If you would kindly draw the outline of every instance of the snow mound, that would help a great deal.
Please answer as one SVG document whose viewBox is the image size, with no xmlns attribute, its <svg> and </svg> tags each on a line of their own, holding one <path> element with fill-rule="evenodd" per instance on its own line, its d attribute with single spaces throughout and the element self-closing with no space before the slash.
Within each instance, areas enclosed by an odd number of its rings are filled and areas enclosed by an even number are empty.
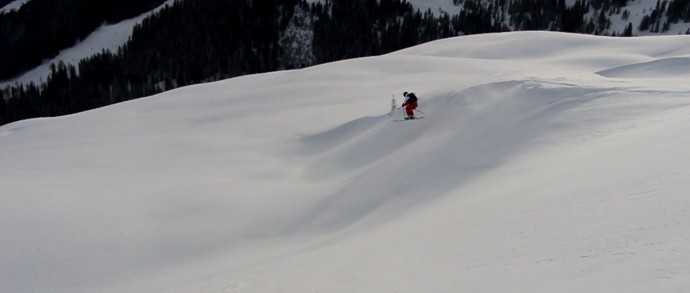
<svg viewBox="0 0 690 293">
<path fill-rule="evenodd" d="M 687 78 L 690 74 L 690 57 L 677 57 L 673 58 L 668 58 L 647 62 L 626 65 L 597 72 L 597 74 L 607 77 L 640 78 L 662 78 L 666 77 L 679 78 Z"/>
<path fill-rule="evenodd" d="M 359 119 L 325 132 L 304 138 L 301 149 L 310 151 L 306 154 L 313 159 L 309 167 L 309 178 L 320 178 L 357 172 L 352 182 L 343 188 L 320 200 L 309 214 L 312 224 L 331 230 L 348 226 L 386 206 L 410 206 L 434 199 L 501 165 L 526 149 L 532 149 L 539 140 L 554 134 L 553 120 L 565 111 L 572 111 L 592 100 L 609 94 L 607 89 L 586 89 L 565 84 L 546 83 L 534 81 L 508 81 L 473 87 L 469 89 L 426 97 L 424 108 L 428 116 L 423 120 L 400 123 L 391 123 L 391 118 L 386 115 Z"/>
</svg>

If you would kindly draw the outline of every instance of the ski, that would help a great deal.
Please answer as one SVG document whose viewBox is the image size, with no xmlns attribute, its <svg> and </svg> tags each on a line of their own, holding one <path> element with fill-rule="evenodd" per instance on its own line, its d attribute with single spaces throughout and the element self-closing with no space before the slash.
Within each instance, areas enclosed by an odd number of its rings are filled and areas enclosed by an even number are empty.
<svg viewBox="0 0 690 293">
<path fill-rule="evenodd" d="M 394 122 L 398 122 L 411 121 L 423 119 L 425 117 L 417 117 L 413 119 L 396 119 L 392 121 Z"/>
</svg>

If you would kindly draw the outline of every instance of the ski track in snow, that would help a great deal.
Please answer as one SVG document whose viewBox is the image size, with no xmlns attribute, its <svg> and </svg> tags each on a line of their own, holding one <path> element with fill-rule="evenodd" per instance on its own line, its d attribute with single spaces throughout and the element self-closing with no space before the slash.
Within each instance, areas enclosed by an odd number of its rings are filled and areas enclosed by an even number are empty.
<svg viewBox="0 0 690 293">
<path fill-rule="evenodd" d="M 690 248 L 689 215 L 690 168 L 684 162 L 690 143 L 690 90 L 683 65 L 690 53 L 685 36 L 619 39 L 546 32 L 521 32 L 464 37 L 437 41 L 383 56 L 349 60 L 297 70 L 260 74 L 182 88 L 159 95 L 65 117 L 27 120 L 0 127 L 0 185 L 7 190 L 0 195 L 0 233 L 13 236 L 0 238 L 0 292 L 44 291 L 67 292 L 542 292 L 637 292 L 689 290 Z M 416 91 L 425 119 L 392 124 L 403 112 L 386 115 L 392 94 Z"/>
</svg>

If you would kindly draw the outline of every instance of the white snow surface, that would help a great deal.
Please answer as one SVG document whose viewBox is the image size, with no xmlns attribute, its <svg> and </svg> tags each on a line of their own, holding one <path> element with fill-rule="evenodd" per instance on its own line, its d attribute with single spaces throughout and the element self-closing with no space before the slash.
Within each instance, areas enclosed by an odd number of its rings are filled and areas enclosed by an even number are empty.
<svg viewBox="0 0 690 293">
<path fill-rule="evenodd" d="M 690 290 L 690 168 L 690 89 L 688 64 L 689 36 L 614 38 L 547 32 L 517 32 L 468 36 L 437 41 L 379 57 L 355 59 L 296 70 L 254 75 L 194 86 L 69 116 L 21 121 L 0 128 L 0 292 L 680 292 Z M 404 91 L 416 91 L 425 119 L 399 122 L 401 111 L 389 118 L 390 98 Z"/>
<path fill-rule="evenodd" d="M 459 6 L 453 4 L 453 0 L 409 0 L 405 2 L 409 2 L 414 8 L 419 10 L 423 13 L 430 9 L 432 13 L 437 14 L 441 12 L 445 12 L 451 14 L 455 14 L 461 11 L 463 9 Z M 307 0 L 308 3 L 322 3 L 326 1 L 320 0 Z"/>
<path fill-rule="evenodd" d="M 458 5 L 453 4 L 453 0 L 409 0 L 408 3 L 412 4 L 415 8 L 420 10 L 423 13 L 429 10 L 433 13 L 437 14 L 442 11 L 451 14 L 451 15 L 459 13 L 462 9 L 461 6 L 456 6 Z"/>
<path fill-rule="evenodd" d="M 31 0 L 16 0 L 12 2 L 11 2 L 6 5 L 2 7 L 0 7 L 0 13 L 7 13 L 13 11 L 19 10 L 23 5 L 30 1 Z"/>
</svg>

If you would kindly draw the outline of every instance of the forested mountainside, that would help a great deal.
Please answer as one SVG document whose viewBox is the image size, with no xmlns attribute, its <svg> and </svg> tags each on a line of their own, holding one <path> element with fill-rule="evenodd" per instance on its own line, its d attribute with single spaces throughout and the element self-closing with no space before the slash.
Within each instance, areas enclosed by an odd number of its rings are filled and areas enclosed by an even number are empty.
<svg viewBox="0 0 690 293">
<path fill-rule="evenodd" d="M 180 0 L 147 18 L 134 28 L 129 42 L 115 52 L 105 51 L 84 59 L 78 64 L 55 63 L 47 80 L 40 84 L 19 84 L 0 90 L 0 125 L 27 118 L 68 114 L 154 94 L 181 86 L 249 74 L 302 67 L 350 58 L 379 55 L 433 40 L 461 35 L 518 30 L 545 30 L 616 36 L 635 36 L 638 32 L 663 33 L 674 23 L 690 21 L 690 0 L 649 1 L 650 8 L 643 10 L 644 16 L 639 23 L 629 22 L 625 29 L 617 31 L 611 27 L 612 21 L 627 21 L 630 16 L 629 0 L 576 0 L 569 5 L 565 0 L 453 0 L 460 12 L 456 14 L 428 10 L 420 11 L 407 1 L 393 0 L 331 0 L 311 3 L 297 0 Z M 78 41 L 103 23 L 111 23 L 137 15 L 165 2 L 161 0 L 96 1 L 82 0 L 32 0 L 18 10 L 0 15 L 0 79 L 10 79 Z"/>
<path fill-rule="evenodd" d="M 0 51 L 4 53 L 0 55 L 0 80 L 11 78 L 23 72 L 40 64 L 45 59 L 53 57 L 62 49 L 73 46 L 103 23 L 114 23 L 140 14 L 162 4 L 165 0 L 104 0 L 96 1 L 74 0 L 34 0 L 26 3 L 17 11 L 12 11 L 0 15 Z"/>
</svg>

